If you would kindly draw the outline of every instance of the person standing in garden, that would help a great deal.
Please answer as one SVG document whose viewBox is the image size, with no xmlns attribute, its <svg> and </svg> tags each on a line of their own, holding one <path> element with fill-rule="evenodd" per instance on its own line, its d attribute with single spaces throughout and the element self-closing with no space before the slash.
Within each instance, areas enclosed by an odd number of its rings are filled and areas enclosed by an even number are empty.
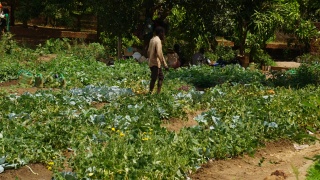
<svg viewBox="0 0 320 180">
<path fill-rule="evenodd" d="M 162 42 L 160 41 L 163 41 L 165 37 L 165 31 L 163 27 L 159 26 L 155 28 L 155 36 L 150 40 L 148 50 L 147 52 L 149 60 L 148 64 L 151 71 L 151 79 L 149 89 L 149 93 L 152 93 L 153 89 L 157 80 L 157 93 L 159 94 L 161 91 L 162 84 L 164 79 L 164 75 L 162 70 L 162 66 L 163 66 L 167 69 L 169 68 L 168 67 L 165 60 L 162 49 Z"/>
<path fill-rule="evenodd" d="M 185 58 L 180 48 L 180 45 L 179 44 L 175 44 L 174 47 L 174 51 L 177 53 L 179 57 L 180 67 L 184 66 L 185 62 Z"/>
<path fill-rule="evenodd" d="M 5 26 L 4 30 L 5 32 L 9 32 L 9 26 L 10 22 L 9 13 L 9 9 L 8 8 L 4 8 L 3 10 L 4 18 L 5 22 L 4 20 L 4 26 Z"/>
<path fill-rule="evenodd" d="M 205 64 L 205 58 L 204 53 L 205 55 L 205 50 L 202 46 L 202 48 L 200 48 L 199 52 L 193 55 L 192 58 L 192 64 L 194 65 Z"/>
<path fill-rule="evenodd" d="M 3 7 L 0 1 L 0 23 L 1 33 L 4 33 L 5 25 L 6 21 L 5 23 L 5 16 L 3 12 Z"/>
</svg>

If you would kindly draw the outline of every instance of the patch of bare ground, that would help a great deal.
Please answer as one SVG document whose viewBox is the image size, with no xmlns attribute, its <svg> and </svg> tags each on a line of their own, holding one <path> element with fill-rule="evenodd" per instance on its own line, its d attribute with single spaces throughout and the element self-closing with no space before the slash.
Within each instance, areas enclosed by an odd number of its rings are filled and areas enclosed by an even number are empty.
<svg viewBox="0 0 320 180">
<path fill-rule="evenodd" d="M 98 110 L 103 108 L 107 103 L 105 102 L 92 102 L 91 105 L 92 106 L 97 109 L 98 109 Z"/>
<path fill-rule="evenodd" d="M 47 54 L 45 55 L 39 56 L 37 60 L 43 62 L 49 62 L 57 57 L 57 54 Z"/>
<path fill-rule="evenodd" d="M 291 69 L 295 69 L 300 67 L 301 63 L 296 62 L 292 61 L 277 61 L 273 67 L 272 65 L 268 71 L 262 71 L 266 76 L 267 79 L 272 78 L 273 78 L 273 77 L 270 71 L 279 71 L 283 72 Z"/>
<path fill-rule="evenodd" d="M 51 180 L 53 176 L 53 173 L 50 169 L 49 171 L 46 165 L 41 163 L 37 163 L 39 164 L 30 164 L 26 166 L 24 166 L 18 169 L 10 169 L 3 172 L 5 173 L 0 174 L 0 179 L 3 180 Z M 72 168 L 68 165 L 67 161 L 73 153 L 72 151 L 66 151 L 62 153 L 65 158 L 66 158 L 63 167 L 64 165 L 64 170 L 62 171 L 68 172 L 72 172 Z"/>
<path fill-rule="evenodd" d="M 6 82 L 0 83 L 0 90 L 4 90 L 9 93 L 14 94 L 12 93 L 19 95 L 20 95 L 26 92 L 34 93 L 39 89 L 36 87 L 19 87 L 19 80 L 10 80 L 12 81 L 8 81 Z"/>
<path fill-rule="evenodd" d="M 171 131 L 179 132 L 180 130 L 181 129 L 185 127 L 190 127 L 198 125 L 197 121 L 194 120 L 194 116 L 195 117 L 203 111 L 198 111 L 187 115 L 187 119 L 181 119 L 173 118 L 169 120 L 165 120 L 163 124 L 162 122 L 162 127 L 164 127 Z"/>
<path fill-rule="evenodd" d="M 14 94 L 21 95 L 27 92 L 31 93 L 32 94 L 36 93 L 39 90 L 48 90 L 50 89 L 54 91 L 58 91 L 61 89 L 55 88 L 46 88 L 30 87 L 31 86 L 26 87 L 22 86 L 19 84 L 19 80 L 11 80 L 6 82 L 0 83 L 0 88 L 1 92 L 3 90 L 11 94 Z"/>
<path fill-rule="evenodd" d="M 202 166 L 198 171 L 191 175 L 190 174 L 191 179 L 198 180 L 280 180 L 284 179 L 289 180 L 295 180 L 297 179 L 302 180 L 306 178 L 308 168 L 313 164 L 313 161 L 307 158 L 311 158 L 320 153 L 320 145 L 318 142 L 314 144 L 300 146 L 292 142 L 285 140 L 274 142 L 268 142 L 265 147 L 258 149 L 254 156 L 245 155 L 240 157 L 226 160 L 211 160 L 207 163 L 202 165 Z M 204 111 L 198 111 L 188 115 L 188 119 L 170 119 L 161 125 L 171 131 L 179 132 L 181 128 L 195 126 L 198 124 L 193 118 Z"/>
<path fill-rule="evenodd" d="M 299 67 L 301 63 L 295 62 L 289 62 L 281 61 L 277 61 L 276 64 L 276 66 L 281 67 L 294 68 L 298 68 Z"/>
<path fill-rule="evenodd" d="M 311 158 L 320 153 L 320 146 L 318 142 L 314 144 L 300 147 L 288 141 L 280 141 L 267 143 L 264 148 L 259 149 L 253 157 L 246 155 L 245 156 L 227 160 L 211 160 L 206 164 L 205 164 L 195 173 L 190 176 L 193 180 L 280 180 L 284 179 L 289 180 L 295 180 L 297 179 L 302 180 L 306 178 L 308 168 L 313 164 L 313 161 L 306 158 Z"/>
<path fill-rule="evenodd" d="M 46 180 L 51 180 L 52 176 L 52 171 L 49 171 L 44 164 L 29 164 L 28 166 L 24 166 L 18 169 L 6 170 L 2 173 L 0 175 L 0 179 L 3 180 Z"/>
</svg>

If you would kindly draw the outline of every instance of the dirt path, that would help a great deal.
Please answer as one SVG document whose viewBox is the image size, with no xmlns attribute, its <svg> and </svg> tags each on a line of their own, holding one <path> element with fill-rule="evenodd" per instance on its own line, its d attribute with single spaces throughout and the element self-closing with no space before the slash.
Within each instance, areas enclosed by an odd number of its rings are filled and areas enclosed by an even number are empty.
<svg viewBox="0 0 320 180">
<path fill-rule="evenodd" d="M 320 154 L 320 143 L 318 142 L 308 145 L 301 145 L 284 140 L 280 141 L 267 143 L 264 148 L 260 148 L 253 157 L 246 155 L 237 158 L 226 160 L 211 160 L 206 164 L 205 164 L 195 173 L 190 176 L 191 179 L 196 180 L 280 180 L 284 179 L 289 180 L 301 180 L 305 179 L 309 168 L 313 163 L 313 161 L 306 158 L 312 158 L 316 155 Z M 167 128 L 168 130 L 178 132 L 181 128 L 194 126 L 198 124 L 194 119 L 194 117 L 203 111 L 199 111 L 188 115 L 187 121 L 183 120 L 173 119 L 163 124 L 162 126 Z"/>
<path fill-rule="evenodd" d="M 191 176 L 192 179 L 199 180 L 279 180 L 283 179 L 292 180 L 302 180 L 306 178 L 308 168 L 313 164 L 313 161 L 306 159 L 306 157 L 311 158 L 320 153 L 320 147 L 319 143 L 306 147 L 305 149 L 297 150 L 291 142 L 281 141 L 267 144 L 265 148 L 260 149 L 253 158 L 247 155 L 235 159 L 225 160 L 211 161 L 201 167 L 196 173 Z M 274 175 L 272 177 L 271 174 L 278 171 L 279 176 Z"/>
</svg>

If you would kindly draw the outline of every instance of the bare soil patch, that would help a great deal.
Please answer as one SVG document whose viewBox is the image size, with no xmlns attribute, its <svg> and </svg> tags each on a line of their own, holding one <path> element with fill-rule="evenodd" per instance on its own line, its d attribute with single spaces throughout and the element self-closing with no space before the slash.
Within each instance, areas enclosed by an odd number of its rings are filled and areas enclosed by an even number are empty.
<svg viewBox="0 0 320 180">
<path fill-rule="evenodd" d="M 108 103 L 104 102 L 92 102 L 91 105 L 92 106 L 97 109 L 101 109 Z"/>
<path fill-rule="evenodd" d="M 281 67 L 294 68 L 298 68 L 299 67 L 301 63 L 295 62 L 289 62 L 281 61 L 277 61 L 276 64 L 276 66 Z"/>
<path fill-rule="evenodd" d="M 302 180 L 306 178 L 308 168 L 312 165 L 313 161 L 305 158 L 311 158 L 319 153 L 320 147 L 319 143 L 314 144 L 309 146 L 304 149 L 298 150 L 295 148 L 293 143 L 286 141 L 275 142 L 267 143 L 265 148 L 259 149 L 253 158 L 247 155 L 245 156 L 227 160 L 211 160 L 200 168 L 195 174 L 191 175 L 191 178 L 197 180 L 265 180 L 280 179 L 295 180 L 297 179 Z M 276 174 L 277 171 L 283 172 L 286 176 L 284 177 L 280 174 L 271 176 L 271 174 Z"/>
<path fill-rule="evenodd" d="M 34 93 L 39 89 L 35 87 L 18 87 L 20 86 L 19 84 L 19 80 L 11 80 L 11 81 L 0 83 L 0 89 L 3 90 L 7 91 L 8 93 L 20 95 L 27 92 Z"/>
<path fill-rule="evenodd" d="M 58 91 L 61 89 L 55 88 L 47 88 L 29 87 L 24 87 L 24 86 L 19 84 L 19 80 L 11 80 L 11 81 L 0 83 L 0 90 L 3 90 L 11 94 L 14 94 L 21 95 L 28 92 L 32 94 L 37 92 L 39 90 L 48 90 L 50 89 L 54 91 Z"/>
<path fill-rule="evenodd" d="M 195 117 L 203 111 L 198 111 L 187 115 L 187 119 L 180 119 L 174 118 L 163 122 L 162 127 L 164 127 L 171 131 L 179 132 L 180 130 L 181 129 L 185 127 L 190 127 L 198 125 L 198 122 L 194 120 L 194 116 Z"/>
<path fill-rule="evenodd" d="M 57 54 L 48 54 L 40 56 L 37 60 L 43 62 L 49 62 L 57 57 Z"/>
<path fill-rule="evenodd" d="M 53 173 L 47 169 L 45 165 L 41 164 L 31 164 L 27 166 L 31 167 L 29 168 L 26 166 L 24 166 L 18 169 L 14 170 L 7 170 L 0 174 L 0 179 L 3 180 L 18 180 L 16 179 L 23 180 L 51 180 L 52 176 Z"/>
</svg>

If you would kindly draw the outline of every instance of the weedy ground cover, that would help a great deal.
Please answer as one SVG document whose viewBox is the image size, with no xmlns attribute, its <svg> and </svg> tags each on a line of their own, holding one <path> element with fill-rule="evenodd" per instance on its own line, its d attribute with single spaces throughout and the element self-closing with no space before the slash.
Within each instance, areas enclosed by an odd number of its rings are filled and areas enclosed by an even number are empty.
<svg viewBox="0 0 320 180">
<path fill-rule="evenodd" d="M 87 179 L 184 179 L 203 163 L 210 159 L 221 159 L 235 157 L 245 153 L 254 154 L 255 150 L 266 142 L 281 139 L 287 139 L 300 142 L 312 142 L 315 138 L 307 134 L 309 131 L 316 132 L 319 128 L 319 119 L 320 89 L 312 83 L 303 86 L 282 84 L 282 79 L 267 80 L 263 74 L 257 70 L 250 70 L 234 65 L 218 68 L 203 66 L 193 66 L 165 72 L 166 77 L 162 94 L 148 94 L 149 70 L 148 65 L 131 60 L 117 60 L 113 66 L 107 66 L 96 59 L 104 54 L 100 44 L 80 44 L 69 47 L 68 40 L 52 42 L 35 50 L 26 49 L 13 45 L 10 50 L 2 54 L 0 82 L 17 79 L 19 70 L 23 69 L 35 74 L 41 73 L 45 77 L 56 73 L 63 74 L 66 79 L 66 86 L 59 91 L 53 91 L 49 85 L 35 93 L 11 94 L 2 90 L 0 94 L 0 152 L 0 166 L 6 169 L 19 167 L 29 163 L 45 163 L 54 173 L 54 178 L 58 179 L 68 176 Z M 171 132 L 161 126 L 164 119 L 178 118 L 186 119 L 187 114 L 199 110 L 205 111 L 195 118 L 200 125 L 182 129 L 179 133 Z M 37 57 L 47 53 L 57 53 L 56 59 L 46 62 L 38 62 Z M 105 103 L 103 108 L 97 109 L 92 106 L 93 102 Z M 72 172 L 64 172 L 65 162 Z M 64 155 L 65 150 L 72 154 L 67 159 Z M 198 92 L 197 87 L 206 88 Z"/>
</svg>

